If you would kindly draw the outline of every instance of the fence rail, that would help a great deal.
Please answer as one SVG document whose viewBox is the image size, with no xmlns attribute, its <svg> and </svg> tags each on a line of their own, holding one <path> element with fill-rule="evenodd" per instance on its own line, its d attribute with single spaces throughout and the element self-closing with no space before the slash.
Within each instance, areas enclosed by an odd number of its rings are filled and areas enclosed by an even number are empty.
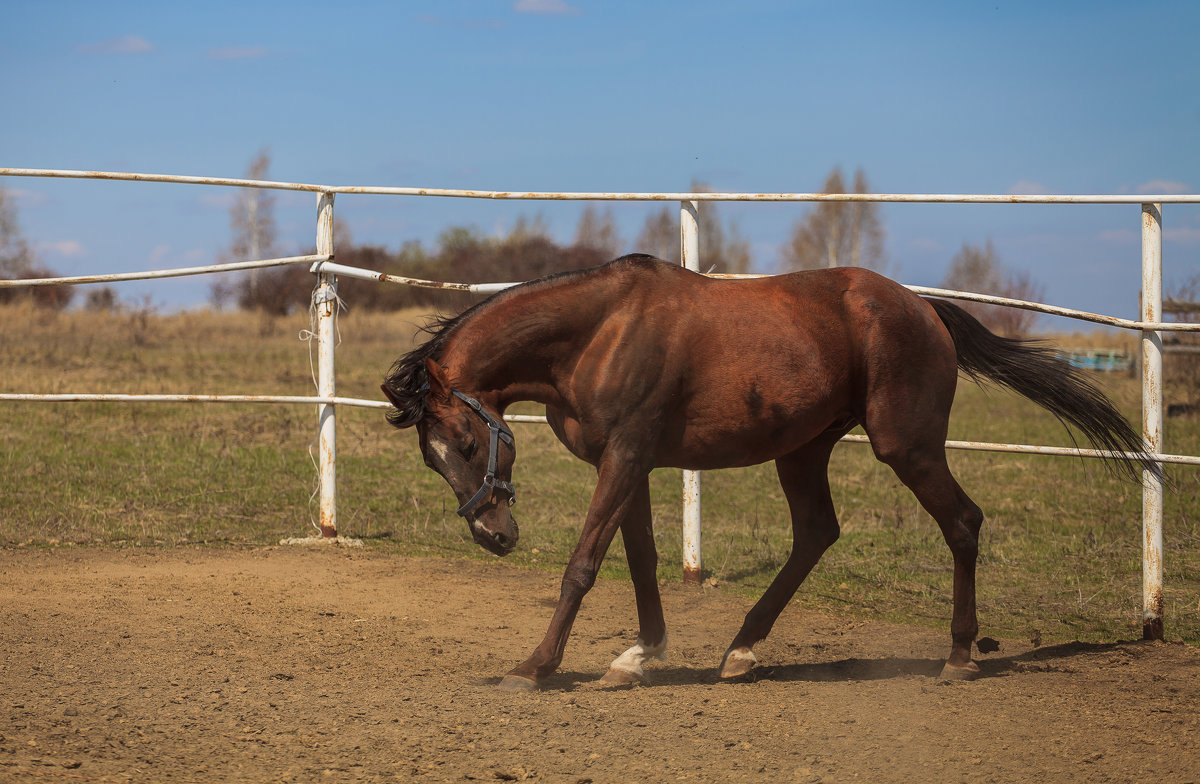
<svg viewBox="0 0 1200 784">
<path fill-rule="evenodd" d="M 1088 195 L 994 194 L 753 193 L 739 192 L 576 192 L 508 191 L 381 186 L 342 186 L 245 179 L 138 173 L 18 168 L 0 168 L 0 176 L 87 179 L 224 186 L 339 194 L 410 196 L 502 200 L 659 201 L 821 202 L 938 203 L 1039 204 L 1200 204 L 1200 194 L 1092 194 Z"/>
<path fill-rule="evenodd" d="M 513 283 L 471 284 L 422 280 L 337 264 L 334 260 L 333 207 L 336 193 L 352 194 L 507 200 L 668 201 L 680 203 L 682 265 L 700 271 L 698 203 L 702 201 L 757 202 L 827 202 L 1002 204 L 1134 204 L 1141 208 L 1142 288 L 1140 319 L 1131 320 L 1055 306 L 965 292 L 910 286 L 916 293 L 1020 308 L 1139 332 L 1141 336 L 1143 403 L 1143 433 L 1148 451 L 1157 462 L 1200 466 L 1200 456 L 1162 454 L 1162 332 L 1200 332 L 1200 325 L 1162 322 L 1162 204 L 1200 204 L 1200 194 L 1104 195 L 720 193 L 679 192 L 663 193 L 500 191 L 403 187 L 337 186 L 242 179 L 137 173 L 15 168 L 0 168 L 0 176 L 87 179 L 253 188 L 311 192 L 318 195 L 316 254 L 154 271 L 0 281 L 0 288 L 100 283 L 184 276 L 307 263 L 317 280 L 312 302 L 317 322 L 318 359 L 316 396 L 75 394 L 0 393 L 0 401 L 200 402 L 301 404 L 318 405 L 320 527 L 323 536 L 336 540 L 336 407 L 340 405 L 385 409 L 389 403 L 337 396 L 334 357 L 338 275 L 396 284 L 489 293 L 517 284 Z M 1156 639 L 1163 638 L 1162 555 L 1162 481 L 1152 471 L 1143 471 L 1143 636 Z M 698 580 L 701 574 L 700 473 L 684 470 L 684 579 Z M 947 448 L 1099 458 L 1115 456 L 1104 451 L 1056 447 L 951 441 Z M 509 416 L 512 422 L 546 422 L 543 416 Z M 851 435 L 842 440 L 867 444 L 866 436 Z"/>
</svg>

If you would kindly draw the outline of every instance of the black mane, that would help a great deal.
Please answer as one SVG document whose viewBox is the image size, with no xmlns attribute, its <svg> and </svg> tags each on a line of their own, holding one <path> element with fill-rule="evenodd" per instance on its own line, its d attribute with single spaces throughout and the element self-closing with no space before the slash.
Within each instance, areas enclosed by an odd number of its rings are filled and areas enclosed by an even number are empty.
<svg viewBox="0 0 1200 784">
<path fill-rule="evenodd" d="M 397 428 L 406 428 L 414 425 L 424 417 L 427 386 L 429 380 L 426 359 L 437 360 L 448 336 L 453 330 L 474 308 L 453 317 L 434 316 L 420 329 L 431 337 L 395 361 L 385 377 L 384 385 L 390 393 L 394 407 L 386 413 L 387 422 Z"/>
<path fill-rule="evenodd" d="M 384 382 L 395 407 L 386 414 L 388 423 L 400 429 L 413 426 L 424 417 L 427 386 L 429 381 L 426 360 L 439 360 L 446 343 L 457 327 L 494 301 L 534 288 L 566 279 L 587 276 L 605 267 L 623 262 L 642 262 L 654 260 L 651 256 L 643 254 L 629 254 L 605 265 L 578 270 L 559 272 L 501 291 L 453 317 L 434 316 L 420 329 L 431 337 L 392 363 Z"/>
</svg>

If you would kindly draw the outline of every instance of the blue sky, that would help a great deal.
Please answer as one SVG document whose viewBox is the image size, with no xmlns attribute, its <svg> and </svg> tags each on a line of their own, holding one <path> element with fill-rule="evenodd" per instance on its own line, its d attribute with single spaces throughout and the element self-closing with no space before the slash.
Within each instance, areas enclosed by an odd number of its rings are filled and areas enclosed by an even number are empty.
<svg viewBox="0 0 1200 784">
<path fill-rule="evenodd" d="M 106 3 L 1 1 L 0 6 L 0 167 L 87 169 L 240 177 L 259 149 L 270 152 L 272 178 L 335 185 L 394 185 L 512 190 L 679 191 L 700 179 L 723 191 L 816 191 L 835 164 L 849 174 L 861 166 L 876 192 L 1043 193 L 1195 193 L 1200 191 L 1200 4 L 1189 2 L 714 2 L 662 3 L 586 0 L 482 0 L 454 2 Z M 935 286 L 961 244 L 991 241 L 1008 268 L 1030 271 L 1054 303 L 1134 317 L 1138 305 L 1140 209 L 1135 206 L 888 205 L 882 209 L 889 258 L 902 282 Z M 212 262 L 228 247 L 230 190 L 186 186 L 0 178 L 16 196 L 22 230 L 45 264 L 63 274 L 146 269 Z M 472 225 L 487 233 L 506 231 L 520 214 L 540 215 L 557 239 L 570 240 L 583 205 L 342 196 L 336 210 L 357 242 L 397 247 L 414 238 L 430 245 L 448 225 Z M 758 269 L 770 271 L 792 226 L 807 205 L 722 205 L 752 246 Z M 1164 209 L 1164 276 L 1173 283 L 1200 273 L 1200 206 L 1168 206 Z M 297 253 L 314 242 L 315 196 L 281 193 L 275 207 L 282 251 Z M 205 302 L 210 282 L 197 278 L 165 283 L 121 284 L 117 295 L 170 308 Z M 613 207 L 628 251 L 652 204 Z"/>
</svg>

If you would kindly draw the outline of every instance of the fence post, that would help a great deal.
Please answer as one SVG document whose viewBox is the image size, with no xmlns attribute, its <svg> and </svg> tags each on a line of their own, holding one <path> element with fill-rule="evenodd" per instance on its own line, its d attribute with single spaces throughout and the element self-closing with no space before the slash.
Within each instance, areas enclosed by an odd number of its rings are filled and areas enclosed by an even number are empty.
<svg viewBox="0 0 1200 784">
<path fill-rule="evenodd" d="M 337 538 L 336 434 L 335 405 L 321 402 L 318 406 L 319 524 L 322 538 Z M 336 393 L 334 362 L 336 339 L 335 321 L 337 305 L 336 275 L 321 272 L 318 276 L 312 302 L 318 324 L 317 328 L 318 348 L 317 378 L 318 396 L 333 397 Z M 316 246 L 316 254 L 334 254 L 334 193 L 323 192 L 319 195 Z"/>
<path fill-rule="evenodd" d="M 1164 638 L 1163 615 L 1163 482 L 1149 471 L 1143 470 L 1143 639 L 1160 640 Z M 1146 330 L 1141 335 L 1143 417 L 1143 431 L 1149 453 L 1161 453 L 1163 449 L 1163 373 L 1162 332 Z M 1147 203 L 1142 205 L 1142 274 L 1141 321 L 1162 322 L 1162 227 L 1161 204 Z"/>
<path fill-rule="evenodd" d="M 702 575 L 701 536 L 701 476 L 699 471 L 683 470 L 683 579 L 685 583 L 700 584 Z M 686 268 L 698 272 L 700 268 L 698 220 L 698 201 L 682 201 L 681 206 L 681 264 Z"/>
</svg>

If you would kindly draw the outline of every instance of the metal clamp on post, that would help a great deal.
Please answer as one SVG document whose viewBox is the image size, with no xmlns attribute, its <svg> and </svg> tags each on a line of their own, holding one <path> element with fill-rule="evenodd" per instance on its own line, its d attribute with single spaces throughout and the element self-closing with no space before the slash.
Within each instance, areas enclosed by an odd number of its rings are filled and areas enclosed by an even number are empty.
<svg viewBox="0 0 1200 784">
<path fill-rule="evenodd" d="M 337 290 L 336 277 L 329 275 L 322 275 L 323 278 L 314 291 L 312 301 L 314 305 L 319 305 L 338 301 Z"/>
</svg>

